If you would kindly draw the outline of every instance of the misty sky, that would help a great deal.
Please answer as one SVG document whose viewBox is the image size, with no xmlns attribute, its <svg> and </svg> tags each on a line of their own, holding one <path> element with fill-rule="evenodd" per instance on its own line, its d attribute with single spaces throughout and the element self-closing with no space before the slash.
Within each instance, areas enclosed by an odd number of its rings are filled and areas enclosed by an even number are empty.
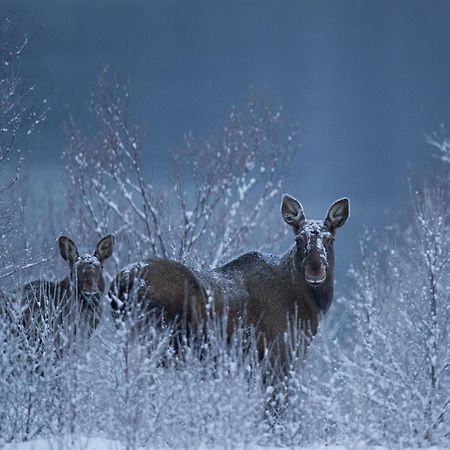
<svg viewBox="0 0 450 450">
<path fill-rule="evenodd" d="M 308 215 L 323 215 L 331 202 L 345 195 L 351 198 L 353 219 L 342 239 L 350 245 L 362 222 L 386 223 L 407 198 L 407 177 L 410 170 L 419 174 L 429 159 L 429 150 L 423 138 L 450 118 L 450 1 L 363 1 L 171 0 L 27 0 L 1 0 L 0 13 L 16 10 L 24 30 L 30 31 L 30 43 L 22 63 L 23 72 L 39 93 L 47 96 L 51 110 L 32 151 L 31 164 L 45 174 L 58 163 L 65 139 L 60 126 L 70 113 L 82 123 L 86 123 L 89 94 L 94 90 L 97 76 L 104 64 L 130 78 L 135 116 L 148 135 L 148 170 L 157 171 L 164 163 L 167 149 L 176 146 L 185 132 L 192 129 L 196 135 L 209 135 L 223 126 L 227 115 L 233 105 L 242 103 L 251 86 L 267 89 L 283 107 L 286 120 L 298 120 L 301 126 L 303 146 L 288 181 L 289 191 L 303 202 Z"/>
</svg>

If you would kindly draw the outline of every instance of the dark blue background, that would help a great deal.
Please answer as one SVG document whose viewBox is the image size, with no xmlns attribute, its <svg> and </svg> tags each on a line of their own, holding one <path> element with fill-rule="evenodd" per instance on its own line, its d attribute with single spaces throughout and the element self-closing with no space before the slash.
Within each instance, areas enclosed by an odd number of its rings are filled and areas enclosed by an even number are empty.
<svg viewBox="0 0 450 450">
<path fill-rule="evenodd" d="M 69 112 L 81 122 L 88 123 L 87 104 L 101 68 L 106 64 L 131 80 L 135 115 L 148 135 L 146 165 L 157 174 L 166 161 L 167 149 L 177 145 L 186 131 L 191 130 L 198 135 L 208 135 L 221 128 L 231 107 L 242 102 L 251 85 L 268 89 L 284 108 L 285 118 L 300 120 L 303 145 L 288 182 L 289 191 L 302 201 L 308 215 L 322 216 L 332 201 L 344 195 L 351 197 L 353 219 L 342 236 L 342 253 L 348 256 L 356 254 L 355 240 L 363 222 L 380 226 L 393 219 L 408 197 L 408 170 L 421 174 L 430 158 L 424 135 L 437 129 L 449 117 L 450 81 L 450 1 L 384 0 L 374 2 L 342 0 L 280 1 L 154 0 L 1 0 L 1 12 L 17 11 L 24 29 L 30 30 L 30 43 L 22 63 L 23 71 L 39 92 L 49 96 L 50 112 L 38 138 L 34 141 L 30 163 L 48 184 L 53 182 L 64 140 L 61 125 Z"/>
</svg>

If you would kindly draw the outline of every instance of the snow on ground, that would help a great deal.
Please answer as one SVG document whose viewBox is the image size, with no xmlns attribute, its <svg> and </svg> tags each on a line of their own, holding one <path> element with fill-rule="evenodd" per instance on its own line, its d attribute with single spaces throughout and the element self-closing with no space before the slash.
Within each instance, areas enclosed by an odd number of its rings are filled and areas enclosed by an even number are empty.
<svg viewBox="0 0 450 450">
<path fill-rule="evenodd" d="M 127 448 L 126 444 L 111 440 L 99 438 L 89 438 L 79 437 L 75 438 L 65 437 L 50 439 L 40 439 L 21 443 L 7 444 L 0 448 L 3 450 L 124 450 Z M 388 450 L 388 447 L 376 446 L 370 446 L 363 443 L 354 443 L 356 444 L 347 446 L 341 445 L 329 446 L 321 445 L 309 447 L 289 447 L 289 450 Z M 245 445 L 232 447 L 235 450 L 279 450 L 281 447 L 263 447 L 255 445 L 243 444 Z M 162 448 L 148 447 L 137 447 L 136 450 L 163 450 Z M 430 447 L 422 450 L 447 450 L 442 447 Z M 203 445 L 199 450 L 214 450 Z M 215 448 L 219 450 L 219 446 Z M 415 450 L 411 448 L 407 450 Z"/>
</svg>

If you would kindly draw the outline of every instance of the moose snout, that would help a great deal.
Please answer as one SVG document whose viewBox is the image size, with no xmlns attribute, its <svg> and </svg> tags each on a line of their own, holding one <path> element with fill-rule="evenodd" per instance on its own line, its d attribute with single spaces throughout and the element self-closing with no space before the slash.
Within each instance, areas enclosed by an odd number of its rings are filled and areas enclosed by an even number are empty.
<svg viewBox="0 0 450 450">
<path fill-rule="evenodd" d="M 321 262 L 319 263 L 314 263 L 305 265 L 305 278 L 307 282 L 311 285 L 315 285 L 316 286 L 322 284 L 326 279 L 326 266 Z"/>
<path fill-rule="evenodd" d="M 85 294 L 92 295 L 96 294 L 99 292 L 99 288 L 98 283 L 94 280 L 89 279 L 85 279 L 82 283 L 82 289 Z"/>
</svg>

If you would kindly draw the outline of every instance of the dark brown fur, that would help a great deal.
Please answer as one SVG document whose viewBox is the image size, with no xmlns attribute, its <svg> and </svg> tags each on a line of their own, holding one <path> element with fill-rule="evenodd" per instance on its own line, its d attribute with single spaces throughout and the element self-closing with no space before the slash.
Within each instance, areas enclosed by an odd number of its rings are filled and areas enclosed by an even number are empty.
<svg viewBox="0 0 450 450">
<path fill-rule="evenodd" d="M 149 316 L 153 313 L 162 314 L 166 320 L 182 319 L 195 328 L 207 318 L 207 304 L 213 299 L 216 316 L 220 317 L 228 309 L 228 334 L 232 333 L 237 321 L 242 320 L 256 328 L 260 334 L 259 349 L 261 356 L 264 348 L 263 336 L 270 346 L 283 344 L 281 337 L 288 327 L 288 320 L 297 315 L 302 329 L 311 336 L 316 333 L 320 316 L 329 308 L 333 297 L 334 269 L 334 259 L 333 240 L 336 229 L 344 224 L 348 216 L 348 199 L 343 199 L 333 204 L 324 221 L 306 221 L 300 203 L 286 194 L 283 198 L 282 213 L 284 220 L 293 227 L 297 240 L 286 253 L 280 256 L 265 256 L 257 252 L 247 253 L 220 267 L 210 270 L 196 270 L 174 261 L 162 259 L 151 259 L 132 265 L 120 272 L 112 283 L 109 294 L 113 310 L 117 316 L 126 311 L 132 301 L 140 306 L 141 311 Z"/>
<path fill-rule="evenodd" d="M 88 255 L 80 256 L 74 242 L 68 238 L 63 236 L 59 237 L 59 245 L 62 257 L 69 262 L 70 274 L 59 282 L 52 282 L 45 280 L 36 280 L 27 284 L 23 288 L 23 325 L 29 336 L 39 339 L 44 324 L 53 328 L 53 333 L 58 332 L 65 327 L 71 327 L 72 331 L 79 330 L 81 325 L 84 332 L 89 336 L 98 325 L 102 310 L 102 297 L 105 287 L 102 262 L 111 256 L 115 239 L 113 235 L 108 235 L 99 241 L 93 256 Z"/>
</svg>

